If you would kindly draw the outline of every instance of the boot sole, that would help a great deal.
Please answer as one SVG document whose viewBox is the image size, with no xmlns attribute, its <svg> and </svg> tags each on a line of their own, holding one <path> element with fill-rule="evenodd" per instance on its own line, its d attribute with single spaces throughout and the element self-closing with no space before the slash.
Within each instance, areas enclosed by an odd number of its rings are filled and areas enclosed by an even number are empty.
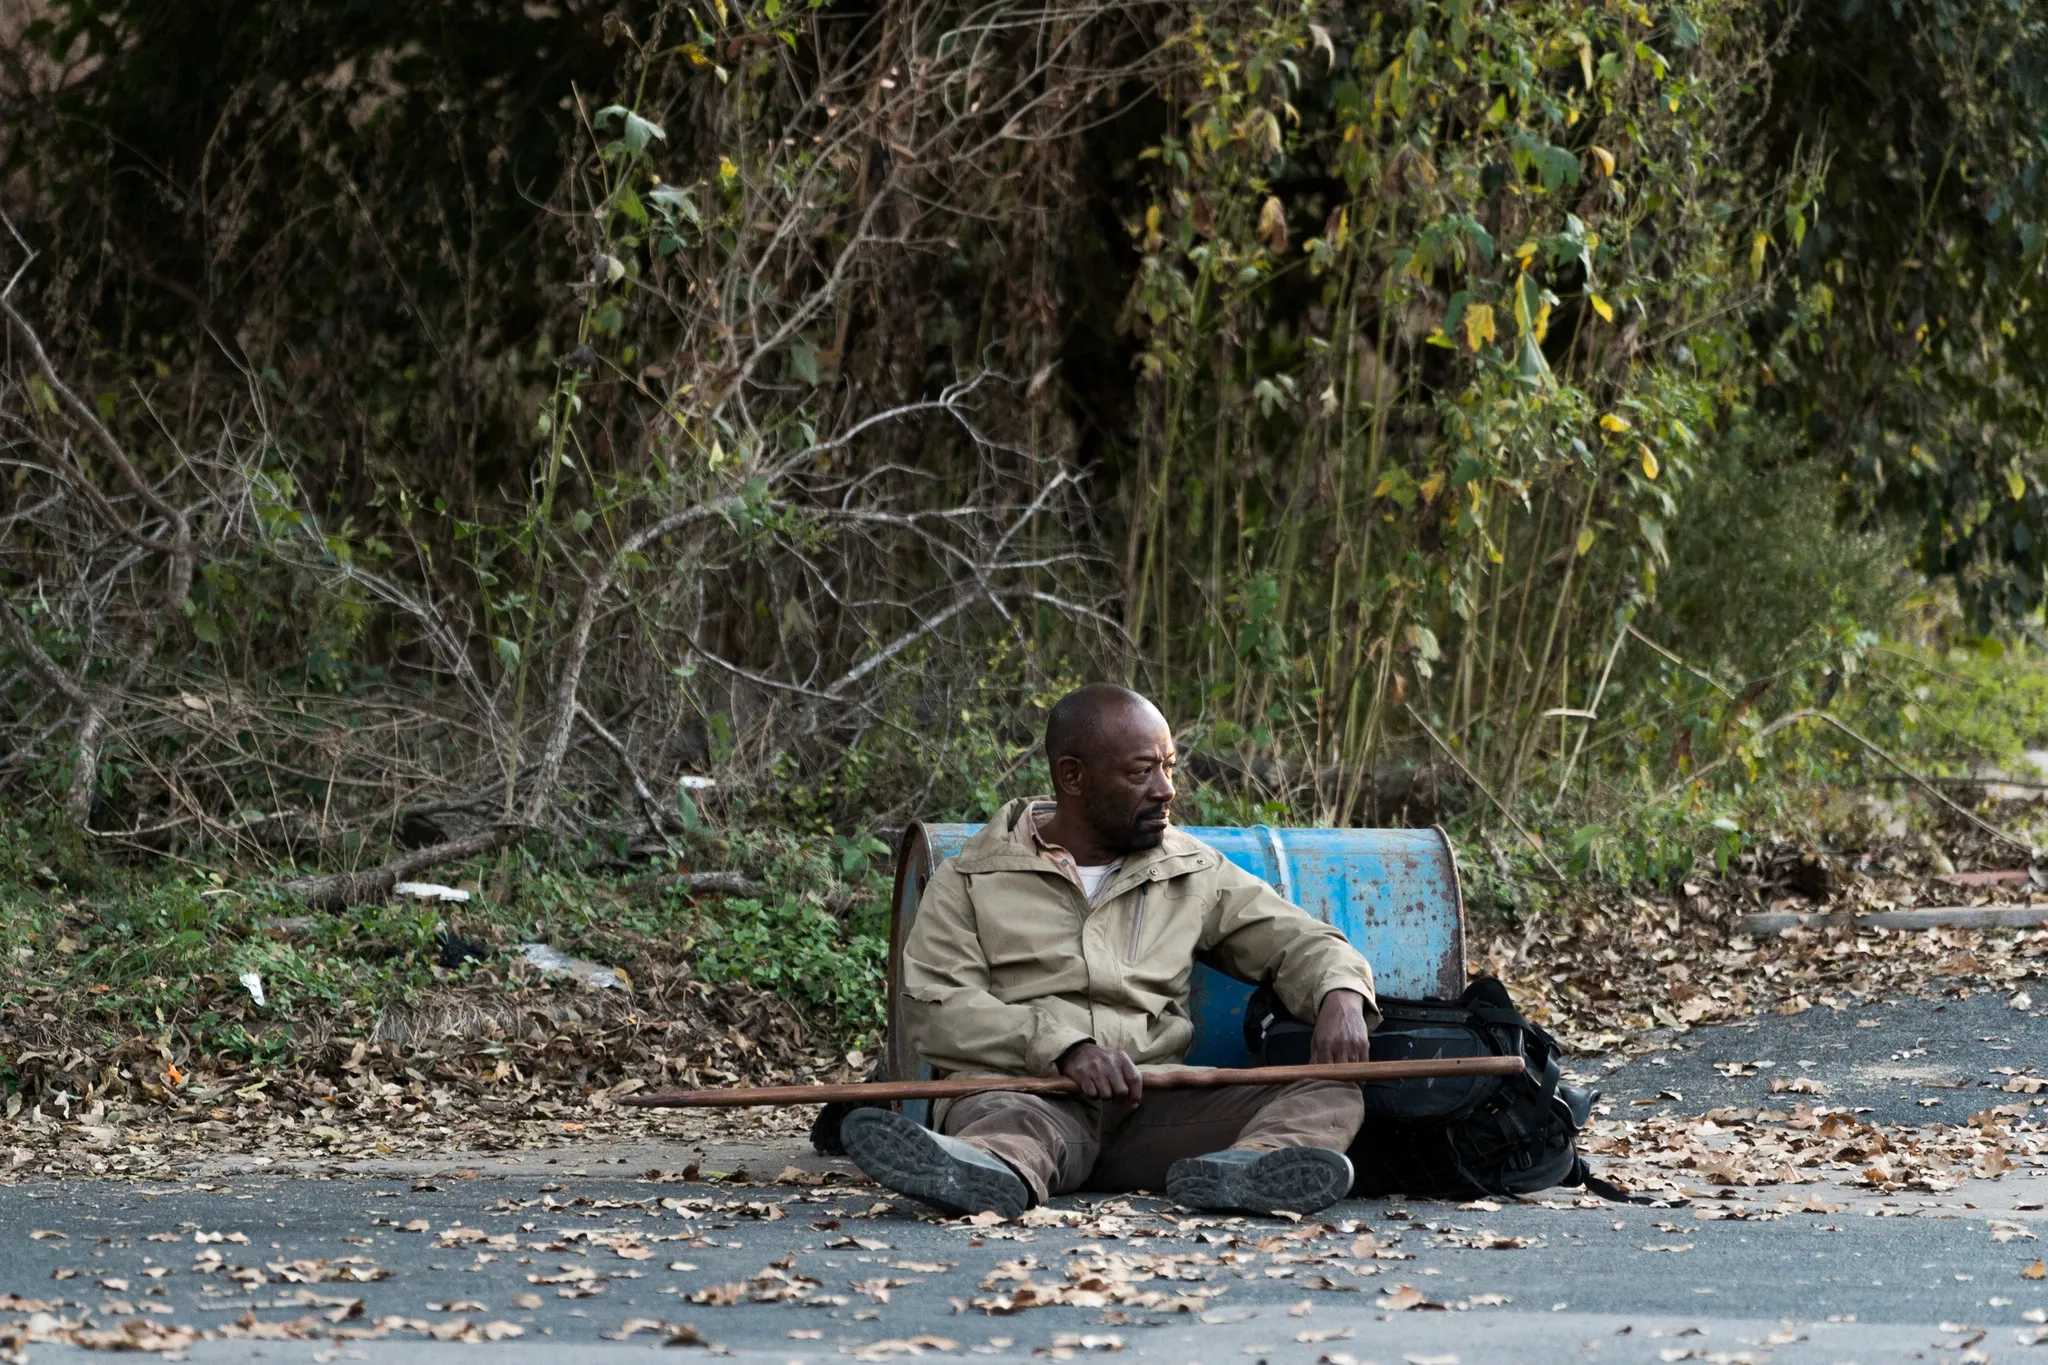
<svg viewBox="0 0 2048 1365">
<path fill-rule="evenodd" d="M 1165 1186 L 1172 1200 L 1190 1208 L 1261 1213 L 1281 1211 L 1306 1214 L 1318 1211 L 1348 1195 L 1354 1175 L 1349 1161 L 1343 1154 L 1323 1148 L 1299 1147 L 1274 1150 L 1251 1162 L 1198 1157 L 1175 1162 L 1168 1172 Z"/>
<path fill-rule="evenodd" d="M 1028 1208 L 1029 1194 L 1021 1178 L 1005 1166 L 984 1166 L 949 1153 L 933 1133 L 904 1116 L 883 1109 L 862 1109 L 845 1116 L 840 1135 L 848 1156 L 871 1178 L 889 1188 L 956 1215 L 993 1211 L 1007 1218 L 1015 1218 Z"/>
</svg>

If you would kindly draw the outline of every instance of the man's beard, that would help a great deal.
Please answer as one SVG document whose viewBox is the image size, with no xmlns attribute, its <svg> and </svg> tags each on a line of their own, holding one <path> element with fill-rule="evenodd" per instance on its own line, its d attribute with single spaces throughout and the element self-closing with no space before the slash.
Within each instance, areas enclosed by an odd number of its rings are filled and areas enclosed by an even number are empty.
<svg viewBox="0 0 2048 1365">
<path fill-rule="evenodd" d="M 1162 804 L 1147 804 L 1132 810 L 1126 808 L 1104 809 L 1090 805 L 1089 814 L 1094 834 L 1104 846 L 1119 854 L 1129 854 L 1157 848 L 1163 840 L 1166 825 L 1148 826 L 1145 821 L 1165 817 L 1168 807 Z"/>
</svg>

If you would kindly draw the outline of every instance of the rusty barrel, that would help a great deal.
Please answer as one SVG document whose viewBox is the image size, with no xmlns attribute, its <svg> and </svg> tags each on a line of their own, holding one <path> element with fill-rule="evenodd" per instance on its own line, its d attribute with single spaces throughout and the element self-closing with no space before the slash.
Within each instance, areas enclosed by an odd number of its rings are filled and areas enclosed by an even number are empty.
<svg viewBox="0 0 2048 1365">
<path fill-rule="evenodd" d="M 1181 827 L 1314 916 L 1341 929 L 1371 962 L 1379 989 L 1395 997 L 1457 996 L 1466 985 L 1462 899 L 1452 848 L 1441 829 L 1343 829 L 1252 827 Z M 889 1025 L 884 1054 L 890 1078 L 926 1079 L 930 1073 L 914 1053 L 900 1019 L 902 951 L 925 884 L 933 870 L 983 827 L 976 823 L 914 823 L 905 828 L 898 850 L 889 942 Z M 1244 1009 L 1252 987 L 1199 964 L 1192 977 L 1190 1009 L 1197 1036 L 1186 1060 L 1202 1066 L 1245 1067 L 1255 1065 L 1243 1042 Z M 924 1102 L 905 1102 L 904 1111 L 923 1120 Z"/>
</svg>

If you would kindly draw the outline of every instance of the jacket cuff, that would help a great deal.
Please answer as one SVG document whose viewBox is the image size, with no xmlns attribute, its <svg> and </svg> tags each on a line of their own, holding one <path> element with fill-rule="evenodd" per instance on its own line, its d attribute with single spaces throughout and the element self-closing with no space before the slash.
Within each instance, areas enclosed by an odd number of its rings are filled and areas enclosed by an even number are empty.
<svg viewBox="0 0 2048 1365">
<path fill-rule="evenodd" d="M 1056 1065 L 1059 1058 L 1077 1044 L 1093 1040 L 1091 1035 L 1078 1029 L 1056 1025 L 1042 1015 L 1027 1050 L 1026 1062 L 1029 1075 L 1050 1076 L 1058 1074 Z"/>
<path fill-rule="evenodd" d="M 1350 974 L 1339 974 L 1319 983 L 1312 1001 L 1312 1012 L 1307 1022 L 1313 1023 L 1315 1014 L 1319 1012 L 1323 1002 L 1331 992 L 1339 989 L 1354 991 L 1363 997 L 1363 1017 L 1369 1031 L 1377 1030 L 1382 1020 L 1371 978 Z"/>
</svg>

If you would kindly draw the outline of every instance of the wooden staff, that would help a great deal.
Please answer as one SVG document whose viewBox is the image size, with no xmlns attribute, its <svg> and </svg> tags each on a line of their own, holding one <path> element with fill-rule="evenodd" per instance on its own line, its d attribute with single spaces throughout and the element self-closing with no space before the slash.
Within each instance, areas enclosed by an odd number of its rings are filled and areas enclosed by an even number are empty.
<svg viewBox="0 0 2048 1365">
<path fill-rule="evenodd" d="M 757 1087 L 657 1092 L 620 1098 L 619 1104 L 637 1107 L 737 1107 L 958 1098 L 991 1090 L 1053 1095 L 1079 1094 L 1079 1084 L 1065 1076 L 1035 1077 L 960 1077 L 941 1080 Z M 1526 1065 L 1521 1057 L 1467 1057 L 1226 1069 L 1196 1069 L 1141 1072 L 1145 1089 L 1204 1089 L 1246 1085 L 1280 1085 L 1303 1080 L 1370 1081 L 1471 1076 L 1509 1076 L 1523 1074 Z"/>
</svg>

